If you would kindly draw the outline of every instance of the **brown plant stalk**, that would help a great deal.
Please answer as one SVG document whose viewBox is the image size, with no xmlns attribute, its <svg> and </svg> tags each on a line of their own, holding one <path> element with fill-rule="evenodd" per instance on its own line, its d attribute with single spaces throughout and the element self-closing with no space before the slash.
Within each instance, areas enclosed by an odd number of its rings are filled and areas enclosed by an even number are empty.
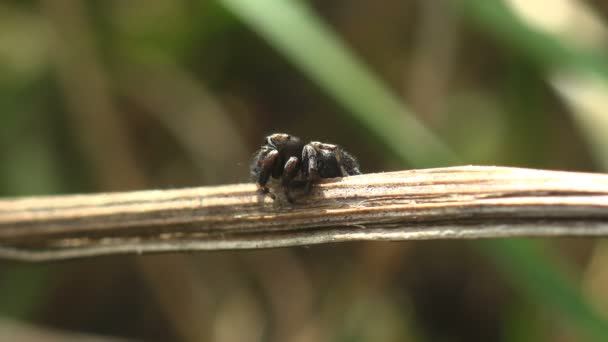
<svg viewBox="0 0 608 342">
<path fill-rule="evenodd" d="M 279 197 L 276 201 L 258 194 L 254 184 L 243 184 L 182 189 L 4 199 L 0 201 L 0 258 L 35 261 L 97 256 L 110 254 L 282 247 L 357 240 L 384 241 L 435 239 L 497 238 L 523 236 L 608 236 L 608 175 L 501 167 L 465 166 L 371 174 L 322 181 L 307 195 L 296 193 L 296 203 L 291 204 Z"/>
</svg>

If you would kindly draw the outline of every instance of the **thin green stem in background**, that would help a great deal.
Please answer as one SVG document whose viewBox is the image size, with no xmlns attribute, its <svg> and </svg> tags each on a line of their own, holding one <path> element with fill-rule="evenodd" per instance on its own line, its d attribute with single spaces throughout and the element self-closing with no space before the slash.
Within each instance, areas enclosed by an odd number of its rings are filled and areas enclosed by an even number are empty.
<svg viewBox="0 0 608 342">
<path fill-rule="evenodd" d="M 590 92 L 597 91 L 599 98 L 601 90 L 596 89 L 599 82 L 603 83 L 603 89 L 608 88 L 608 55 L 604 50 L 599 38 L 597 46 L 584 48 L 576 46 L 570 41 L 564 41 L 548 33 L 539 31 L 527 26 L 501 1 L 471 0 L 462 0 L 461 10 L 475 23 L 485 31 L 491 33 L 530 62 L 545 68 L 547 72 L 547 77 L 557 89 L 562 98 L 574 108 L 570 113 L 583 133 L 594 158 L 606 170 L 608 159 L 604 149 L 608 145 L 606 120 L 602 120 L 603 110 L 599 109 L 597 113 L 586 113 L 583 108 L 578 107 L 578 101 L 585 101 L 579 92 Z M 576 76 L 577 83 L 573 86 L 579 91 L 572 93 L 566 92 L 555 84 L 555 75 Z M 586 33 L 578 32 L 581 36 Z"/>
<path fill-rule="evenodd" d="M 51 289 L 50 288 L 54 283 L 58 277 L 52 274 L 48 265 L 18 264 L 13 264 L 9 267 L 5 266 L 4 277 L 0 286 L 0 314 L 15 319 L 26 320 L 32 318 L 38 309 L 44 306 Z M 56 272 L 60 268 L 55 268 Z"/>
<path fill-rule="evenodd" d="M 225 6 L 265 39 L 340 104 L 345 107 L 354 118 L 362 122 L 391 148 L 395 154 L 412 166 L 418 168 L 454 164 L 457 159 L 453 153 L 409 112 L 405 105 L 354 55 L 346 45 L 314 12 L 299 1 L 289 0 L 285 1 L 265 0 L 252 1 L 242 0 L 221 0 Z"/>
<path fill-rule="evenodd" d="M 24 196 L 39 193 L 51 194 L 65 192 L 65 186 L 59 177 L 60 170 L 54 150 L 51 118 L 43 112 L 48 109 L 43 105 L 37 106 L 36 103 L 45 103 L 45 99 L 32 97 L 45 80 L 38 79 L 16 85 L 0 82 L 0 106 L 3 110 L 0 116 L 0 146 L 9 147 L 0 151 L 0 178 L 3 182 L 0 191 L 0 196 Z M 23 320 L 31 319 L 44 304 L 59 276 L 57 274 L 62 266 L 20 264 L 4 261 L 0 266 L 2 270 L 2 278 L 0 278 L 0 315 Z"/>
<path fill-rule="evenodd" d="M 547 33 L 536 30 L 528 26 L 518 18 L 504 2 L 499 0 L 460 0 L 460 10 L 485 32 L 491 34 L 530 61 L 552 72 L 556 67 L 583 72 L 589 72 L 600 75 L 608 81 L 608 56 L 600 51 L 577 48 Z"/>
<path fill-rule="evenodd" d="M 608 336 L 608 326 L 605 320 L 584 301 L 579 294 L 577 287 L 560 257 L 535 241 L 518 239 L 516 240 L 492 240 L 475 244 L 478 250 L 484 254 L 491 255 L 493 259 L 508 276 L 508 280 L 515 286 L 523 290 L 531 297 L 550 311 L 559 311 L 566 317 L 573 319 L 589 337 L 604 342 Z"/>
<path fill-rule="evenodd" d="M 461 8 L 479 27 L 503 41 L 520 55 L 532 62 L 545 68 L 549 78 L 554 71 L 565 70 L 579 73 L 584 80 L 589 75 L 597 76 L 608 83 L 608 55 L 600 50 L 578 48 L 547 33 L 541 32 L 526 25 L 511 11 L 503 1 L 471 0 L 463 0 Z M 607 340 L 608 330 L 605 320 L 582 303 L 582 299 L 577 301 L 569 294 L 577 292 L 576 288 L 562 272 L 548 271 L 545 263 L 538 262 L 542 258 L 547 258 L 546 251 L 542 252 L 528 241 L 519 241 L 515 244 L 507 241 L 496 241 L 491 243 L 479 245 L 483 247 L 493 246 L 493 253 L 489 250 L 508 273 L 512 275 L 511 280 L 520 282 L 519 286 L 524 287 L 545 305 L 569 313 L 592 336 L 599 340 Z M 581 127 L 588 139 L 602 129 L 604 125 L 603 121 L 593 121 L 597 116 L 588 115 L 589 124 Z M 606 163 L 605 151 L 596 149 L 603 144 L 589 144 L 599 162 Z M 512 267 L 514 259 L 519 259 L 518 267 Z M 552 286 L 536 286 L 539 284 L 552 284 Z M 523 282 L 527 278 L 536 280 Z M 559 263 L 551 262 L 554 267 Z"/>
</svg>

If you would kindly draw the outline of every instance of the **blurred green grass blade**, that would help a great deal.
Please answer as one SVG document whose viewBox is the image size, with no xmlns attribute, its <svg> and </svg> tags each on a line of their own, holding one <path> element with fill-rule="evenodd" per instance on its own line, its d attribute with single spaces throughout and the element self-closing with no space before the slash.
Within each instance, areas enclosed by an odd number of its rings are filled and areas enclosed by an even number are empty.
<svg viewBox="0 0 608 342">
<path fill-rule="evenodd" d="M 454 164 L 457 159 L 454 154 L 410 113 L 404 105 L 350 50 L 338 36 L 309 8 L 298 0 L 220 0 L 226 7 L 259 34 L 300 69 L 328 94 L 349 111 L 351 115 L 362 122 L 375 134 L 385 141 L 395 154 L 415 167 L 425 167 Z"/>
<path fill-rule="evenodd" d="M 17 264 L 13 264 L 4 271 L 3 276 L 3 280 L 0 284 L 0 314 L 15 319 L 24 320 L 31 319 L 38 309 L 40 309 L 46 301 L 50 292 L 49 288 L 51 284 L 57 278 L 52 276 L 50 268 L 45 266 Z"/>
<path fill-rule="evenodd" d="M 528 59 L 540 67 L 551 69 L 558 67 L 599 74 L 604 78 L 608 79 L 608 56 L 604 53 L 591 49 L 576 48 L 550 34 L 532 28 L 525 24 L 502 0 L 461 0 L 459 4 L 462 11 L 469 18 L 486 32 L 490 33 Z"/>
<path fill-rule="evenodd" d="M 508 280 L 515 286 L 524 290 L 532 299 L 541 304 L 546 308 L 558 311 L 566 318 L 579 326 L 586 333 L 589 338 L 600 341 L 608 341 L 608 322 L 601 317 L 597 312 L 587 304 L 580 294 L 572 277 L 568 277 L 568 272 L 559 256 L 552 253 L 543 244 L 536 241 L 516 239 L 518 240 L 492 240 L 474 244 L 476 248 L 494 260 L 508 276 Z"/>
<path fill-rule="evenodd" d="M 510 275 L 509 279 L 516 286 L 524 290 L 532 298 L 546 307 L 558 310 L 565 316 L 578 324 L 590 338 L 602 341 L 608 341 L 608 322 L 590 307 L 582 297 L 570 278 L 565 276 L 566 272 L 560 268 L 560 258 L 551 255 L 536 242 L 519 240 L 513 241 L 503 240 L 477 244 L 475 245 L 493 259 Z M 481 27 L 505 42 L 520 54 L 550 72 L 562 68 L 579 71 L 583 74 L 593 73 L 608 81 L 608 57 L 598 51 L 578 49 L 549 34 L 530 28 L 524 23 L 500 0 L 461 0 L 462 9 Z"/>
<path fill-rule="evenodd" d="M 481 27 L 505 42 L 520 55 L 531 61 L 548 69 L 547 77 L 559 94 L 572 109 L 570 113 L 587 141 L 594 157 L 605 170 L 608 166 L 608 158 L 605 152 L 608 141 L 606 131 L 605 108 L 598 107 L 597 103 L 605 102 L 600 99 L 605 96 L 608 79 L 608 56 L 599 39 L 596 48 L 575 46 L 571 40 L 561 39 L 557 36 L 534 29 L 521 20 L 517 16 L 503 1 L 495 0 L 461 0 L 463 11 Z M 586 33 L 578 32 L 581 36 Z M 593 33 L 594 38 L 599 34 Z"/>
<path fill-rule="evenodd" d="M 0 80 L 0 166 L 0 196 L 23 196 L 35 194 L 49 194 L 62 192 L 65 183 L 60 178 L 60 167 L 54 147 L 53 116 L 47 112 L 51 105 L 47 101 L 52 95 L 51 86 L 42 74 L 38 77 L 30 79 L 25 78 L 15 81 Z M 50 269 L 50 265 L 29 265 L 3 261 L 0 265 L 0 315 L 18 319 L 32 319 L 39 309 L 43 307 L 53 285 L 58 277 Z"/>
</svg>

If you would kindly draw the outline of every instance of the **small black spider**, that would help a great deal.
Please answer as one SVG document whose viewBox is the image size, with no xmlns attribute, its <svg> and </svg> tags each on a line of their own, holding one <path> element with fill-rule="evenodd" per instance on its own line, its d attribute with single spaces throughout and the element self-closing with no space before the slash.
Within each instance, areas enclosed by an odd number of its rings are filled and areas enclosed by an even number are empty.
<svg viewBox="0 0 608 342">
<path fill-rule="evenodd" d="M 262 146 L 254 155 L 250 169 L 252 178 L 256 183 L 260 192 L 264 194 L 270 193 L 266 185 L 270 177 L 281 180 L 281 185 L 288 201 L 293 202 L 290 192 L 291 188 L 297 185 L 305 185 L 307 193 L 314 182 L 321 178 L 342 177 L 361 174 L 358 163 L 354 157 L 345 151 L 339 146 L 315 141 L 305 144 L 297 137 L 282 133 L 275 133 L 266 137 Z"/>
</svg>

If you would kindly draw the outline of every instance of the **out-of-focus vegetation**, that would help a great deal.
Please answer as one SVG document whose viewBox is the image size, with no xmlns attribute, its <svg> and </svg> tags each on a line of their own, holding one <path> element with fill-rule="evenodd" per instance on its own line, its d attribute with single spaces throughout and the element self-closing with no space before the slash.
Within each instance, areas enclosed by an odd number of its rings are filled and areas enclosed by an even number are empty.
<svg viewBox="0 0 608 342">
<path fill-rule="evenodd" d="M 606 21 L 607 7 L 601 2 L 499 0 L 314 2 L 269 0 L 195 1 L 191 0 L 117 1 L 38 0 L 1 2 L 0 6 L 0 195 L 12 196 L 193 186 L 247 181 L 249 159 L 266 133 L 284 131 L 310 139 L 339 143 L 358 156 L 365 172 L 459 164 L 495 164 L 570 170 L 605 171 L 608 163 L 604 147 L 608 145 Z M 359 243 L 261 251 L 218 252 L 187 255 L 127 256 L 39 265 L 0 262 L 0 312 L 5 317 L 55 329 L 144 340 L 223 341 L 549 340 L 572 341 L 608 338 L 607 246 L 596 240 L 559 240 L 464 242 Z M 0 337 L 7 332 L 0 319 Z"/>
</svg>

